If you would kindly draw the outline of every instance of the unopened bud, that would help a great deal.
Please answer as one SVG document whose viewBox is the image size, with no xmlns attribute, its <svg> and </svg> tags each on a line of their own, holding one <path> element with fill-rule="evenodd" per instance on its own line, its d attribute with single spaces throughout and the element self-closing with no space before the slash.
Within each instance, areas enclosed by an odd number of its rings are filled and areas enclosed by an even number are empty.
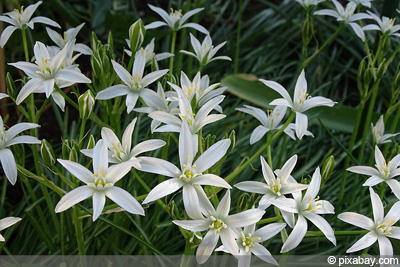
<svg viewBox="0 0 400 267">
<path fill-rule="evenodd" d="M 133 54 L 131 55 L 133 55 L 141 48 L 146 32 L 144 25 L 141 19 L 139 19 L 134 24 L 133 23 L 129 29 L 129 33 L 130 45 L 131 50 Z"/>
<path fill-rule="evenodd" d="M 41 147 L 40 148 L 40 152 L 43 159 L 46 164 L 46 165 L 51 166 L 55 164 L 56 160 L 55 154 L 53 149 L 48 141 L 44 139 L 42 139 Z"/>
<path fill-rule="evenodd" d="M 91 135 L 88 142 L 87 147 L 87 149 L 92 149 L 94 148 L 96 143 L 95 140 L 94 136 L 92 135 Z"/>
<path fill-rule="evenodd" d="M 331 176 L 334 169 L 335 159 L 334 161 L 334 156 L 330 155 L 325 161 L 323 165 L 321 174 L 322 182 L 323 183 L 325 183 L 330 177 Z"/>
<path fill-rule="evenodd" d="M 94 106 L 95 100 L 90 90 L 88 90 L 78 98 L 79 111 L 81 119 L 86 120 L 88 119 L 92 112 Z"/>
</svg>

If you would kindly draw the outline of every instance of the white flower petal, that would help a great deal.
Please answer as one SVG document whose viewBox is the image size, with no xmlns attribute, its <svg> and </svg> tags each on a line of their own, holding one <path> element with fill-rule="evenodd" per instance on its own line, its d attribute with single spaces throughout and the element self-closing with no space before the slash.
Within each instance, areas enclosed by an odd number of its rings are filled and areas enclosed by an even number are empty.
<svg viewBox="0 0 400 267">
<path fill-rule="evenodd" d="M 153 22 L 149 24 L 145 25 L 145 29 L 147 30 L 157 28 L 163 26 L 168 26 L 167 23 L 159 21 L 154 21 L 156 22 Z"/>
<path fill-rule="evenodd" d="M 3 170 L 7 178 L 13 186 L 16 183 L 18 171 L 17 169 L 15 160 L 11 150 L 7 149 L 0 149 L 0 159 Z"/>
<path fill-rule="evenodd" d="M 262 125 L 258 125 L 253 131 L 250 138 L 250 143 L 251 145 L 259 141 L 259 140 L 270 130 Z"/>
<path fill-rule="evenodd" d="M 159 184 L 151 190 L 146 198 L 143 202 L 143 204 L 146 204 L 166 196 L 180 189 L 183 185 L 182 181 L 178 178 L 173 178 L 168 180 L 167 180 Z"/>
<path fill-rule="evenodd" d="M 209 31 L 204 27 L 196 23 L 187 23 L 183 25 L 182 24 L 181 28 L 192 28 L 204 34 L 208 35 L 209 33 Z"/>
<path fill-rule="evenodd" d="M 307 199 L 309 198 L 313 199 L 316 198 L 319 191 L 320 190 L 321 180 L 320 170 L 318 166 L 313 174 L 309 187 L 306 192 L 303 199 Z"/>
<path fill-rule="evenodd" d="M 126 95 L 130 93 L 130 90 L 128 86 L 124 85 L 115 85 L 100 91 L 96 96 L 96 99 L 103 100 L 111 99 L 116 97 Z"/>
<path fill-rule="evenodd" d="M 142 207 L 138 201 L 130 194 L 126 191 L 118 187 L 113 186 L 108 188 L 104 191 L 106 196 L 116 203 L 128 212 L 134 214 L 138 214 L 144 216 L 144 211 Z"/>
<path fill-rule="evenodd" d="M 226 220 L 226 224 L 230 227 L 234 228 L 243 227 L 253 224 L 257 223 L 262 217 L 265 213 L 265 211 L 258 209 L 248 209 L 250 210 L 243 211 L 239 213 L 232 215 L 228 216 Z"/>
<path fill-rule="evenodd" d="M 278 176 L 280 179 L 282 184 L 285 184 L 287 180 L 295 166 L 297 162 L 297 155 L 294 155 L 284 164 L 279 173 L 279 176 Z"/>
<path fill-rule="evenodd" d="M 262 260 L 268 263 L 275 265 L 279 265 L 268 250 L 264 247 L 258 243 L 254 243 L 255 246 L 251 248 L 251 252 L 256 256 Z"/>
<path fill-rule="evenodd" d="M 306 233 L 308 228 L 306 219 L 303 216 L 299 215 L 298 220 L 295 226 L 285 242 L 282 247 L 281 252 L 281 253 L 285 253 L 295 248 L 300 244 Z"/>
<path fill-rule="evenodd" d="M 165 70 L 160 70 L 152 72 L 145 76 L 141 81 L 142 86 L 145 87 L 146 87 L 157 80 L 163 76 L 170 70 L 167 69 L 163 69 Z"/>
<path fill-rule="evenodd" d="M 378 239 L 375 233 L 371 232 L 369 232 L 360 239 L 347 250 L 346 253 L 350 253 L 362 250 L 374 244 L 377 240 Z"/>
<path fill-rule="evenodd" d="M 219 237 L 219 233 L 214 234 L 213 230 L 209 230 L 205 236 L 197 249 L 196 254 L 196 259 L 199 264 L 202 264 L 206 262 L 215 248 L 217 244 Z"/>
<path fill-rule="evenodd" d="M 296 123 L 295 121 L 296 129 L 296 134 L 299 139 L 303 139 L 302 138 L 305 134 L 307 130 L 308 124 L 308 118 L 306 115 L 299 112 L 296 112 Z"/>
<path fill-rule="evenodd" d="M 95 190 L 93 187 L 85 186 L 81 186 L 76 188 L 69 192 L 61 198 L 61 199 L 57 204 L 55 208 L 55 212 L 57 213 L 62 212 L 68 209 L 74 205 L 86 199 L 94 194 Z"/>
<path fill-rule="evenodd" d="M 218 215 L 224 218 L 224 217 L 228 216 L 230 208 L 231 202 L 230 194 L 230 190 L 227 190 L 226 194 L 224 196 L 220 202 L 218 206 L 216 212 L 217 210 Z"/>
<path fill-rule="evenodd" d="M 158 139 L 150 139 L 152 140 L 147 140 L 142 142 L 138 144 L 132 149 L 131 154 L 132 156 L 136 156 L 140 154 L 158 149 L 162 147 L 166 144 L 165 141 Z"/>
<path fill-rule="evenodd" d="M 40 87 L 42 87 L 42 83 L 41 79 L 37 78 L 32 78 L 34 79 L 29 80 L 22 88 L 19 93 L 16 99 L 16 104 L 18 105 L 22 103 L 27 97 L 37 89 Z"/>
<path fill-rule="evenodd" d="M 75 162 L 69 160 L 57 159 L 59 163 L 73 175 L 81 181 L 87 184 L 89 183 L 93 183 L 94 182 L 94 178 L 93 173 L 83 166 Z"/>
<path fill-rule="evenodd" d="M 255 231 L 253 235 L 255 237 L 260 237 L 261 239 L 259 242 L 261 243 L 271 238 L 282 231 L 286 226 L 286 224 L 284 223 L 271 223 L 273 224 L 269 224 Z"/>
<path fill-rule="evenodd" d="M 13 225 L 22 220 L 21 218 L 17 217 L 7 217 L 0 220 L 0 231 L 1 231 Z"/>
<path fill-rule="evenodd" d="M 219 187 L 224 188 L 231 189 L 231 187 L 225 180 L 218 176 L 213 174 L 203 174 L 205 175 L 198 176 L 194 178 L 192 184 L 203 185 L 207 185 Z"/>
<path fill-rule="evenodd" d="M 211 223 L 207 220 L 203 220 L 205 219 L 201 220 L 176 220 L 172 221 L 172 222 L 180 227 L 193 232 L 198 232 L 203 231 L 209 229 L 209 224 Z"/>
<path fill-rule="evenodd" d="M 108 156 L 107 149 L 106 145 L 103 140 L 99 140 L 94 148 L 93 167 L 93 173 L 95 174 L 99 174 L 105 172 L 108 168 Z"/>
<path fill-rule="evenodd" d="M 181 127 L 181 132 L 179 136 L 179 156 L 181 169 L 184 169 L 184 165 L 192 163 L 198 150 L 198 139 L 197 135 L 193 134 L 192 133 L 189 128 L 188 123 L 184 120 Z M 201 172 L 203 171 L 199 171 L 197 172 Z"/>
<path fill-rule="evenodd" d="M 266 184 L 261 182 L 253 181 L 244 181 L 246 182 L 241 182 L 237 184 L 234 185 L 234 186 L 243 191 L 254 193 L 262 194 L 266 194 L 267 193 L 267 189 L 265 188 Z"/>
<path fill-rule="evenodd" d="M 132 135 L 137 119 L 138 118 L 134 118 L 131 123 L 129 123 L 125 130 L 123 135 L 122 138 L 122 147 L 125 149 L 130 150 L 131 148 L 132 139 Z"/>
<path fill-rule="evenodd" d="M 391 208 L 387 214 L 384 219 L 385 222 L 387 218 L 390 221 L 394 220 L 396 223 L 400 218 L 400 201 L 397 201 Z"/>
<path fill-rule="evenodd" d="M 364 186 L 370 186 L 368 187 L 374 186 L 385 181 L 385 180 L 377 176 L 371 176 L 371 177 L 367 179 L 363 185 Z"/>
<path fill-rule="evenodd" d="M 113 184 L 117 182 L 127 174 L 135 163 L 135 161 L 130 160 L 132 161 L 128 161 L 120 163 L 113 165 L 108 168 L 106 176 L 105 175 L 106 181 L 107 183 L 111 183 Z"/>
<path fill-rule="evenodd" d="M 279 93 L 289 104 L 292 108 L 293 107 L 293 103 L 289 94 L 285 88 L 281 85 L 278 83 L 273 81 L 269 81 L 261 79 L 259 80 L 267 86 Z"/>
<path fill-rule="evenodd" d="M 329 241 L 331 241 L 336 247 L 336 240 L 333 229 L 332 228 L 330 225 L 324 218 L 317 214 L 312 212 L 305 212 L 304 215 L 309 220 L 322 231 Z"/>
<path fill-rule="evenodd" d="M 199 219 L 203 218 L 200 207 L 199 201 L 196 190 L 193 186 L 194 185 L 186 184 L 183 187 L 183 193 L 182 191 L 183 197 L 183 201 L 186 213 L 192 219 Z"/>
<path fill-rule="evenodd" d="M 229 227 L 225 229 L 223 229 L 221 230 L 220 235 L 222 243 L 225 249 L 229 251 L 232 255 L 236 255 L 240 252 L 239 251 L 238 245 L 235 239 L 235 235 L 234 231 L 230 228 Z"/>
<path fill-rule="evenodd" d="M 373 211 L 374 219 L 375 223 L 380 222 L 382 222 L 384 217 L 384 210 L 382 202 L 379 196 L 374 191 L 371 186 L 369 189 L 370 193 Z"/>
<path fill-rule="evenodd" d="M 0 39 L 0 46 L 2 49 L 7 42 L 10 37 L 15 30 L 18 29 L 17 27 L 13 26 L 7 26 L 2 32 Z"/>
<path fill-rule="evenodd" d="M 105 203 L 106 199 L 105 193 L 102 191 L 95 191 L 93 195 L 93 221 L 96 221 L 97 219 L 101 214 L 104 208 Z"/>
<path fill-rule="evenodd" d="M 392 245 L 390 241 L 387 237 L 383 236 L 379 236 L 378 239 L 379 246 L 380 252 L 380 256 L 393 256 L 393 249 Z"/>
<path fill-rule="evenodd" d="M 293 213 L 298 213 L 297 204 L 295 200 L 294 199 L 284 198 L 277 198 L 279 199 L 271 200 L 271 203 L 278 208 L 285 211 Z"/>
<path fill-rule="evenodd" d="M 392 179 L 388 180 L 385 182 L 388 184 L 392 191 L 395 196 L 399 199 L 400 199 L 400 185 L 399 181 Z"/>
<path fill-rule="evenodd" d="M 29 21 L 32 23 L 40 23 L 48 25 L 59 28 L 61 28 L 61 26 L 56 22 L 46 17 L 40 16 L 33 18 Z"/>
<path fill-rule="evenodd" d="M 226 153 L 231 143 L 230 139 L 225 139 L 220 141 L 219 141 L 213 145 L 208 149 L 201 155 L 199 157 L 195 162 L 196 166 L 196 171 L 199 172 L 203 172 L 207 170 L 211 167 L 215 165 Z"/>
<path fill-rule="evenodd" d="M 149 157 L 140 157 L 141 161 L 140 163 L 141 165 L 140 171 L 148 172 L 162 175 L 170 177 L 179 177 L 181 174 L 181 172 L 176 166 L 169 162 L 161 159 Z"/>
<path fill-rule="evenodd" d="M 380 176 L 380 175 L 379 171 L 374 168 L 367 166 L 352 166 L 354 167 L 350 167 L 346 170 L 355 173 L 366 175 L 376 176 Z"/>
<path fill-rule="evenodd" d="M 338 219 L 339 219 L 345 222 L 356 226 L 366 230 L 372 230 L 374 227 L 374 222 L 369 218 L 363 215 L 357 213 L 351 212 L 345 212 L 338 215 Z"/>
<path fill-rule="evenodd" d="M 5 145 L 7 147 L 17 144 L 39 144 L 42 142 L 36 138 L 36 137 L 31 136 L 23 135 L 21 136 L 16 137 L 11 140 L 6 142 Z"/>
</svg>

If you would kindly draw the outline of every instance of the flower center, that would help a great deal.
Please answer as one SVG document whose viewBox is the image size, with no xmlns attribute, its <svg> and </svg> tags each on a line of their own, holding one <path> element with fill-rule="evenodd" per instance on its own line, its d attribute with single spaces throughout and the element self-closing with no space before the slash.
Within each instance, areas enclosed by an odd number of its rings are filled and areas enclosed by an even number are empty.
<svg viewBox="0 0 400 267">
<path fill-rule="evenodd" d="M 131 86 L 134 88 L 132 89 L 136 89 L 140 88 L 140 82 L 142 78 L 137 74 L 135 74 L 133 78 L 133 76 L 130 76 L 131 84 Z"/>
<path fill-rule="evenodd" d="M 308 211 L 316 212 L 317 210 L 322 211 L 322 203 L 317 203 L 315 202 L 319 200 L 319 196 L 318 196 L 314 199 L 311 198 L 311 196 L 309 196 L 309 200 L 305 203 L 305 207 L 307 207 L 303 210 Z"/>
<path fill-rule="evenodd" d="M 195 114 L 190 112 L 190 110 L 188 109 L 186 109 L 186 115 L 181 113 L 179 115 L 181 119 L 187 121 L 188 125 L 191 126 L 195 123 L 194 122 Z"/>
<path fill-rule="evenodd" d="M 255 247 L 254 241 L 255 242 L 257 242 L 261 240 L 261 238 L 259 237 L 252 237 L 252 235 L 250 232 L 246 237 L 243 231 L 242 230 L 240 234 L 241 235 L 242 243 L 243 247 L 244 247 L 246 252 L 248 252 L 250 248 Z"/>
<path fill-rule="evenodd" d="M 24 11 L 24 6 L 20 6 L 22 7 L 19 9 L 14 9 L 14 12 L 15 10 L 18 14 L 22 14 Z"/>
<path fill-rule="evenodd" d="M 276 195 L 281 196 L 281 192 L 280 191 L 282 187 L 282 185 L 280 181 L 280 178 L 277 178 L 275 182 L 272 178 L 271 181 L 271 185 L 268 185 L 264 187 L 270 190 L 276 194 Z"/>
<path fill-rule="evenodd" d="M 193 164 L 192 166 L 192 160 L 189 155 L 187 158 L 187 163 L 183 165 L 183 169 L 182 173 L 179 178 L 181 179 L 190 180 L 200 175 L 202 175 L 202 173 L 197 173 L 195 169 L 196 168 L 196 164 Z"/>
<path fill-rule="evenodd" d="M 227 226 L 221 219 L 217 219 L 213 216 L 210 216 L 210 218 L 212 222 L 213 223 L 209 225 L 210 230 L 211 229 L 214 229 L 214 235 L 215 235 L 220 232 L 222 228 L 227 228 Z"/>
<path fill-rule="evenodd" d="M 388 164 L 387 165 L 386 160 L 384 160 L 382 166 L 375 165 L 378 170 L 382 175 L 384 178 L 388 178 L 390 175 L 390 168 L 391 164 L 390 160 Z"/>
<path fill-rule="evenodd" d="M 94 178 L 94 183 L 89 183 L 88 186 L 90 186 L 98 190 L 103 190 L 106 188 L 113 186 L 113 184 L 111 183 L 107 183 L 106 178 L 107 173 L 105 171 L 104 173 L 101 166 L 98 170 L 98 172 L 93 174 Z"/>
<path fill-rule="evenodd" d="M 392 232 L 390 232 L 396 228 L 396 227 L 392 225 L 396 222 L 395 220 L 389 221 L 389 219 L 387 219 L 386 222 L 382 222 L 382 223 L 378 221 L 376 230 L 379 235 L 392 235 Z"/>
<path fill-rule="evenodd" d="M 123 148 L 120 142 L 116 143 L 118 144 L 112 143 L 112 146 L 110 148 L 114 154 L 113 153 L 112 157 L 117 158 L 121 160 L 127 160 L 126 157 L 128 153 L 127 152 L 128 149 L 126 145 L 124 148 Z"/>
</svg>

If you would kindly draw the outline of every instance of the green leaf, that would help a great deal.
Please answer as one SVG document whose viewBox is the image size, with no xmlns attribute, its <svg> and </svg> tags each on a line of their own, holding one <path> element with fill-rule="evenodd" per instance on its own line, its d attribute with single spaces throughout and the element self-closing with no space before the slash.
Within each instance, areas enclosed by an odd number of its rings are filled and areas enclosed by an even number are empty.
<svg viewBox="0 0 400 267">
<path fill-rule="evenodd" d="M 266 109 L 272 109 L 273 107 L 268 104 L 274 99 L 282 97 L 278 93 L 258 81 L 258 78 L 250 74 L 238 74 L 236 75 L 230 75 L 222 79 L 221 83 L 228 88 L 229 92 L 251 103 Z M 306 112 L 309 118 L 310 124 L 318 124 L 317 118 L 319 118 L 327 127 L 345 132 L 351 133 L 353 131 L 353 127 L 355 123 L 357 109 L 340 104 L 336 104 L 333 108 L 325 107 L 317 107 Z"/>
</svg>

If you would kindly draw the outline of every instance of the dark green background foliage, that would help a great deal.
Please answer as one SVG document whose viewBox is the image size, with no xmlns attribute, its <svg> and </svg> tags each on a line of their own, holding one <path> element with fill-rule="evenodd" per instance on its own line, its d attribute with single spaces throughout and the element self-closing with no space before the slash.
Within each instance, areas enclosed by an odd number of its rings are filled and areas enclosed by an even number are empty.
<svg viewBox="0 0 400 267">
<path fill-rule="evenodd" d="M 130 59 L 123 53 L 130 25 L 141 17 L 146 24 L 161 19 L 145 5 L 149 3 L 167 10 L 171 7 L 185 11 L 198 7 L 206 8 L 192 19 L 209 29 L 214 45 L 228 41 L 218 54 L 230 56 L 234 62 L 218 61 L 207 66 L 202 73 L 209 75 L 212 82 L 221 82 L 230 88 L 223 105 L 225 119 L 204 129 L 204 137 L 209 133 L 220 139 L 232 130 L 236 131 L 237 145 L 224 163 L 220 175 L 225 177 L 248 156 L 254 154 L 260 146 L 260 142 L 249 146 L 250 133 L 259 124 L 256 120 L 234 109 L 245 104 L 257 105 L 262 108 L 268 108 L 268 103 L 278 96 L 254 80 L 261 78 L 279 82 L 292 92 L 299 73 L 302 41 L 301 30 L 305 11 L 296 1 L 236 0 L 139 1 L 104 0 L 80 1 L 45 0 L 35 14 L 46 16 L 58 22 L 65 29 L 86 23 L 78 37 L 78 42 L 89 44 L 91 31 L 95 32 L 101 41 L 106 42 L 108 33 L 112 31 L 117 61 L 126 63 Z M 331 154 L 335 156 L 335 170 L 331 178 L 322 188 L 320 196 L 336 206 L 346 152 L 340 145 L 347 147 L 359 100 L 359 93 L 356 82 L 358 65 L 365 55 L 363 44 L 353 33 L 348 26 L 337 37 L 305 70 L 310 94 L 328 97 L 341 104 L 331 110 L 323 108 L 321 113 L 310 112 L 311 122 L 309 129 L 316 137 L 294 142 L 285 136 L 273 145 L 272 156 L 275 168 L 279 168 L 292 154 L 297 154 L 299 159 L 293 175 L 298 180 L 309 179 L 317 166 L 321 167 L 325 159 Z M 7 241 L 6 245 L 0 243 L 0 254 L 5 254 L 5 249 L 14 254 L 78 254 L 72 221 L 72 209 L 57 215 L 59 226 L 52 223 L 53 210 L 48 210 L 39 185 L 33 186 L 38 199 L 32 199 L 18 182 L 13 188 L 3 176 L 0 180 L 0 218 L 8 216 L 20 216 L 24 220 L 5 236 Z M 164 254 L 182 254 L 185 243 L 184 239 L 167 214 L 157 205 L 145 206 L 146 217 L 131 215 L 124 212 L 100 216 L 108 221 L 99 220 L 93 223 L 87 211 L 82 214 L 85 240 L 88 254 L 151 254 L 156 253 L 132 236 L 137 236 Z M 70 107 L 62 114 L 57 107 L 46 110 L 41 120 L 40 138 L 46 138 L 54 147 L 57 157 L 61 157 L 62 140 L 79 138 L 79 114 Z M 365 188 L 361 188 L 362 178 L 356 180 L 349 174 L 342 211 L 355 211 L 371 216 L 370 200 Z M 294 254 L 343 254 L 356 237 L 338 237 L 338 246 L 334 247 L 323 237 L 305 238 Z M 20 36 L 16 31 L 2 51 L 4 58 L 0 64 L 17 79 L 21 74 L 16 69 L 6 66 L 4 62 L 13 62 L 24 59 Z M 315 16 L 314 20 L 315 36 L 310 45 L 310 51 L 330 37 L 339 25 L 333 18 Z M 385 110 L 390 99 L 392 78 L 398 66 L 398 61 L 391 65 L 386 78 L 382 81 L 373 121 Z M 135 116 L 139 117 L 134 136 L 134 143 L 150 138 L 150 120 L 144 115 L 132 113 L 121 118 L 122 130 Z M 171 35 L 167 27 L 147 31 L 145 44 L 156 37 L 156 53 L 169 51 Z M 245 194 L 234 188 L 232 194 L 232 206 L 234 211 L 239 211 L 253 204 L 258 195 Z M 392 0 L 382 1 L 374 1 L 375 12 L 391 17 L 399 16 L 395 10 L 399 1 Z M 176 58 L 177 65 L 192 78 L 198 69 L 198 62 L 179 53 Z M 246 180 L 263 180 L 257 160 L 234 180 L 232 184 Z M 31 48 L 36 40 L 51 44 L 43 25 L 37 24 L 34 31 L 27 32 Z M 119 185 L 136 196 L 147 193 L 133 177 L 122 179 Z M 177 50 L 190 50 L 189 30 L 178 31 Z M 20 120 L 15 106 L 3 106 L 3 117 L 8 116 L 10 126 Z M 2 0 L 1 9 L 5 12 L 34 2 Z M 334 215 L 326 215 L 326 219 L 331 222 L 335 230 L 351 230 L 350 226 L 336 220 Z M 90 62 L 88 56 L 81 56 L 78 62 L 83 73 L 91 77 Z M 280 238 L 274 238 L 265 246 L 274 254 L 278 254 L 282 244 Z M 159 177 L 151 174 L 139 173 L 152 189 L 157 184 Z M 182 208 L 180 196 L 170 196 L 164 200 L 172 208 L 173 202 Z M 31 149 L 19 147 L 19 159 L 30 158 Z M 238 43 L 237 32 L 240 4 L 242 8 L 241 32 Z M 95 124 L 87 126 L 91 133 L 98 139 L 100 130 Z M 46 175 L 57 184 L 61 184 L 58 177 L 46 168 Z M 176 149 L 170 149 L 168 160 L 177 163 Z M 89 166 L 89 160 L 81 154 L 80 162 Z M 61 198 L 54 193 L 50 195 L 54 204 Z M 367 159 L 374 149 L 369 145 L 366 151 Z M 398 39 L 392 38 L 392 46 L 396 47 L 400 43 Z M 161 68 L 167 68 L 168 61 L 161 61 Z M 236 63 L 238 73 L 248 74 L 233 76 Z M 392 241 L 396 252 L 400 250 L 399 244 Z M 394 197 L 388 199 L 387 205 L 393 205 Z M 163 138 L 162 134 L 154 134 L 151 138 Z M 91 207 L 90 199 L 81 206 Z M 204 35 L 195 32 L 196 37 L 202 40 Z M 274 216 L 273 211 L 268 211 L 265 217 Z M 149 155 L 159 157 L 160 150 Z M 125 232 L 112 225 L 117 224 L 124 228 Z M 79 86 L 80 91 L 84 92 L 87 88 Z M 20 175 L 19 180 L 28 179 Z M 96 112 L 102 113 L 97 105 Z M 373 251 L 378 254 L 377 245 Z M 0 78 L 3 89 L 4 79 Z M 375 32 L 370 37 L 377 38 Z M 317 230 L 313 225 L 309 230 Z M 26 162 L 27 168 L 32 163 Z M 323 3 L 320 8 L 329 4 Z M 236 61 L 236 50 L 239 56 Z"/>
</svg>

